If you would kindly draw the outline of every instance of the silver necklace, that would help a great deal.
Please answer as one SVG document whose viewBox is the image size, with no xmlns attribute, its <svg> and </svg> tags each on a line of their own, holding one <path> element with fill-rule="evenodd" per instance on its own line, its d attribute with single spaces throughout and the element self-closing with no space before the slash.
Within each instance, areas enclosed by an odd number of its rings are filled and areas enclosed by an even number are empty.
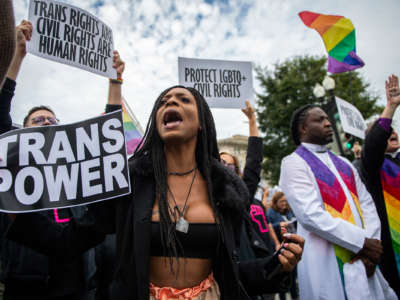
<svg viewBox="0 0 400 300">
<path fill-rule="evenodd" d="M 175 205 L 173 211 L 170 207 L 168 202 L 168 206 L 170 210 L 176 221 L 176 213 L 177 211 L 179 217 L 177 222 L 176 223 L 176 230 L 183 233 L 187 233 L 189 228 L 189 224 L 187 220 L 184 217 L 185 212 L 187 207 L 187 202 L 189 198 L 195 178 L 196 177 L 197 169 L 195 168 L 192 180 L 186 197 L 182 211 L 180 210 L 178 206 L 175 198 L 168 185 L 168 190 L 173 200 Z"/>
</svg>

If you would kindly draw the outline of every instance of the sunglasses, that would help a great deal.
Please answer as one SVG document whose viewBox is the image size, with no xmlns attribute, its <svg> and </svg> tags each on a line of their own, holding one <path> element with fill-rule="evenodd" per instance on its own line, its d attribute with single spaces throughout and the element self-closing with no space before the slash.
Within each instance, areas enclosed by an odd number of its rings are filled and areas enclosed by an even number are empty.
<svg viewBox="0 0 400 300">
<path fill-rule="evenodd" d="M 45 123 L 46 119 L 51 125 L 55 125 L 58 124 L 59 120 L 57 118 L 46 116 L 38 116 L 33 118 L 32 117 L 31 121 L 33 124 L 38 125 Z"/>
</svg>

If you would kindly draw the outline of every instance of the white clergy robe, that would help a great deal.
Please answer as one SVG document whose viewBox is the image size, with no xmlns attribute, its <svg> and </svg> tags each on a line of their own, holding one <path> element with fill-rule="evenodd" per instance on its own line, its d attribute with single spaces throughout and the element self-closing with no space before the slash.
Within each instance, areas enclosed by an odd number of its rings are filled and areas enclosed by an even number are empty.
<svg viewBox="0 0 400 300">
<path fill-rule="evenodd" d="M 334 249 L 333 244 L 339 245 L 355 253 L 359 252 L 363 246 L 365 238 L 371 238 L 380 239 L 380 221 L 373 201 L 352 164 L 340 156 L 352 168 L 355 178 L 357 191 L 365 227 L 363 229 L 360 217 L 350 193 L 329 156 L 326 146 L 304 143 L 302 145 L 314 154 L 331 170 L 338 180 L 346 196 L 355 219 L 356 225 L 339 218 L 334 218 L 325 210 L 317 182 L 311 169 L 303 158 L 294 152 L 283 159 L 281 166 L 280 186 L 288 201 L 298 221 L 297 233 L 305 239 L 305 245 L 303 255 L 298 267 L 298 275 L 300 294 L 300 299 L 305 300 L 321 299 L 344 300 L 345 296 Z"/>
</svg>

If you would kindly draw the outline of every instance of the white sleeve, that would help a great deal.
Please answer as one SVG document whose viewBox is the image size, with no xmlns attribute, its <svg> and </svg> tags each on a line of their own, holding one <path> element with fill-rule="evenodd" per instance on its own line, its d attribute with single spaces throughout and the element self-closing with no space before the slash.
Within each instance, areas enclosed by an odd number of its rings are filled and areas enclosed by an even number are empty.
<svg viewBox="0 0 400 300">
<path fill-rule="evenodd" d="M 357 191 L 361 209 L 366 232 L 367 232 L 366 236 L 369 238 L 381 239 L 381 225 L 379 217 L 376 210 L 376 207 L 371 195 L 366 188 L 364 184 L 361 180 L 359 176 L 358 172 L 349 161 L 345 159 L 352 169 L 355 177 Z"/>
<path fill-rule="evenodd" d="M 325 210 L 323 202 L 321 198 L 318 185 L 310 168 L 301 157 L 295 153 L 283 159 L 281 166 L 280 185 L 299 223 L 307 230 L 334 244 L 339 245 L 355 253 L 359 252 L 362 248 L 367 234 L 366 230 L 339 218 L 334 218 Z"/>
</svg>

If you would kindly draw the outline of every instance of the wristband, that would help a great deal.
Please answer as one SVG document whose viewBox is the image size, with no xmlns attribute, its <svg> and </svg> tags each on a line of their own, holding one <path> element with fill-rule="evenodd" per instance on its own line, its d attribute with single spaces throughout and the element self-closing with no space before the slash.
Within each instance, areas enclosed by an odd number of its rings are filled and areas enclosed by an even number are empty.
<svg viewBox="0 0 400 300">
<path fill-rule="evenodd" d="M 111 78 L 109 79 L 110 83 L 121 84 L 123 83 L 123 79 L 121 78 L 113 79 Z"/>
</svg>

